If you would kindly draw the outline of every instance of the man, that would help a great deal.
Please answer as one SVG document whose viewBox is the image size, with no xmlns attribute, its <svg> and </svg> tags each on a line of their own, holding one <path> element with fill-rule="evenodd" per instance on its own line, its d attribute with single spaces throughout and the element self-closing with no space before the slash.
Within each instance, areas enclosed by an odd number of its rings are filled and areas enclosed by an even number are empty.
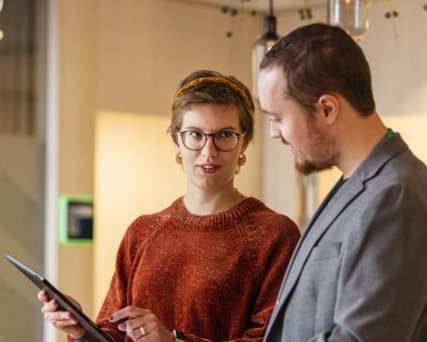
<svg viewBox="0 0 427 342">
<path fill-rule="evenodd" d="M 291 342 L 316 341 L 371 341 L 380 342 L 427 341 L 427 168 L 410 150 L 399 134 L 385 127 L 375 109 L 368 63 L 361 49 L 342 29 L 324 24 L 311 24 L 295 30 L 278 42 L 267 54 L 261 63 L 258 87 L 261 108 L 270 117 L 270 135 L 291 147 L 297 168 L 303 175 L 337 166 L 342 173 L 342 177 L 323 202 L 307 227 L 294 253 L 286 273 L 265 337 L 266 342 L 280 341 Z"/>
</svg>

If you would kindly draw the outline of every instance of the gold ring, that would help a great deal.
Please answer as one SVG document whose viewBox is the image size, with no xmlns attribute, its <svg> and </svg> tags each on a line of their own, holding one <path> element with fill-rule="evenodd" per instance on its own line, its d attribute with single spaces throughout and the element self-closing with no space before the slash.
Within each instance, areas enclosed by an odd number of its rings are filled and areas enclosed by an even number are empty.
<svg viewBox="0 0 427 342">
<path fill-rule="evenodd" d="M 142 336 L 145 336 L 146 334 L 146 332 L 143 326 L 142 325 L 139 329 L 141 333 Z"/>
</svg>

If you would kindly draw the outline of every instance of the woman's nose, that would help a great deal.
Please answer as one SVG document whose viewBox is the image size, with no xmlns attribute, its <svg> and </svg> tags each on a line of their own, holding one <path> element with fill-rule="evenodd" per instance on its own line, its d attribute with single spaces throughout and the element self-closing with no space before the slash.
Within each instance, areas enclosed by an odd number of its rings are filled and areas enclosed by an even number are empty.
<svg viewBox="0 0 427 342">
<path fill-rule="evenodd" d="M 218 150 L 215 145 L 214 142 L 214 137 L 212 136 L 208 136 L 207 139 L 206 143 L 202 149 L 202 154 L 208 156 L 216 156 L 218 152 Z"/>
</svg>

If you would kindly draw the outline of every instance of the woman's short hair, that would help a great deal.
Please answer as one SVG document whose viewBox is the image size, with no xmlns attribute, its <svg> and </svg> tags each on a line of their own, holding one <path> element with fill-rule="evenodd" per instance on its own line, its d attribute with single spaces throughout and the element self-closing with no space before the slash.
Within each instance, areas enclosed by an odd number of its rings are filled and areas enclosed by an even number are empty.
<svg viewBox="0 0 427 342">
<path fill-rule="evenodd" d="M 183 119 L 183 114 L 190 109 L 192 105 L 204 103 L 233 105 L 237 107 L 239 114 L 242 132 L 245 132 L 245 139 L 250 142 L 253 138 L 254 132 L 254 114 L 255 108 L 250 90 L 243 83 L 233 76 L 225 75 L 215 71 L 207 70 L 198 70 L 193 72 L 181 82 L 177 91 L 172 106 L 171 123 L 167 131 L 174 137 L 181 127 Z"/>
</svg>

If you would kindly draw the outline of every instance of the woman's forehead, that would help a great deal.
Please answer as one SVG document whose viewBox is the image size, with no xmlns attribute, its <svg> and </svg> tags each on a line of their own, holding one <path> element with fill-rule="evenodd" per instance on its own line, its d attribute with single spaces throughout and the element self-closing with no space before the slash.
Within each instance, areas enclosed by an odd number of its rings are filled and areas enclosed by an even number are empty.
<svg viewBox="0 0 427 342">
<path fill-rule="evenodd" d="M 197 121 L 234 122 L 239 122 L 239 114 L 238 109 L 235 105 L 223 104 L 212 104 L 204 103 L 202 104 L 194 104 L 183 112 L 183 122 L 197 120 Z"/>
</svg>

